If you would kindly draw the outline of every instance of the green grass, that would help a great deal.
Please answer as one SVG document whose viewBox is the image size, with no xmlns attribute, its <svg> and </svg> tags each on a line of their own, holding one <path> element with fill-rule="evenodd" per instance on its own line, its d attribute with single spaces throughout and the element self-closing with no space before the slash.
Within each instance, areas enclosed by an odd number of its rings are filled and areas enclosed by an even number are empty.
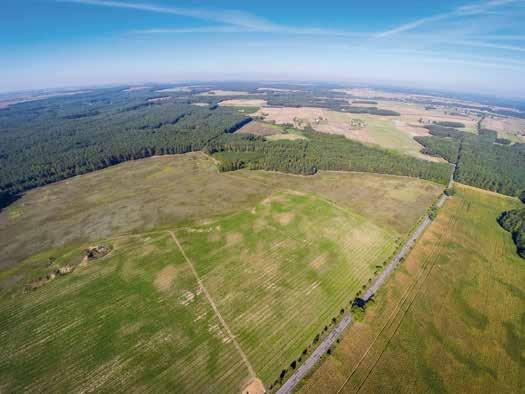
<svg viewBox="0 0 525 394">
<path fill-rule="evenodd" d="M 251 206 L 269 194 L 267 188 L 239 179 L 233 179 L 218 173 L 214 160 L 201 153 L 173 156 L 165 156 L 127 162 L 98 171 L 32 190 L 0 214 L 0 267 L 9 267 L 42 250 L 78 242 L 108 238 L 115 234 L 146 230 L 201 219 L 232 212 L 240 208 Z"/>
<path fill-rule="evenodd" d="M 323 172 L 311 177 L 253 171 L 219 174 L 212 159 L 199 153 L 130 162 L 31 191 L 0 215 L 0 245 L 3 250 L 0 289 L 0 391 L 36 391 L 67 392 L 87 389 L 109 392 L 119 391 L 236 392 L 246 383 L 249 372 L 200 289 L 188 265 L 167 232 L 174 231 L 257 374 L 268 387 L 314 338 L 348 303 L 388 257 L 443 187 L 417 179 L 370 174 Z M 23 293 L 24 285 L 66 264 L 79 265 L 73 273 L 55 279 L 30 293 Z M 84 248 L 101 243 L 113 246 L 111 254 L 87 265 L 81 264 Z M 23 211 L 22 216 L 9 215 L 10 209 Z"/>
<path fill-rule="evenodd" d="M 247 115 L 255 113 L 260 110 L 260 107 L 254 106 L 236 106 L 235 109 L 242 113 L 246 114 Z"/>
<path fill-rule="evenodd" d="M 248 371 L 197 285 L 188 265 L 167 233 L 167 230 L 114 238 L 108 241 L 114 248 L 110 255 L 85 266 L 79 265 L 73 273 L 60 277 L 29 293 L 23 293 L 20 288 L 4 288 L 0 312 L 1 329 L 0 346 L 3 350 L 0 359 L 1 380 L 9 391 L 35 390 L 39 387 L 60 392 L 89 387 L 106 391 L 125 390 L 142 386 L 162 390 L 171 388 L 181 392 L 238 391 L 248 376 Z M 270 386 L 283 368 L 290 365 L 342 308 L 346 308 L 358 289 L 371 277 L 376 265 L 386 260 L 396 248 L 396 234 L 383 230 L 361 216 L 311 195 L 279 192 L 252 208 L 192 226 L 175 229 L 178 238 L 224 318 L 261 379 Z M 49 256 L 57 256 L 56 265 L 65 263 L 78 264 L 85 244 L 43 252 L 22 263 L 11 275 L 22 275 L 26 282 L 49 271 Z"/>
<path fill-rule="evenodd" d="M 254 210 L 235 214 L 194 229 L 177 231 L 177 235 L 218 306 L 263 381 L 269 385 L 277 378 L 281 370 L 299 357 L 301 353 L 341 309 L 349 306 L 349 302 L 372 275 L 376 265 L 384 262 L 396 248 L 396 234 L 387 232 L 349 210 L 343 209 L 310 195 L 280 193 L 257 205 Z"/>
<path fill-rule="evenodd" d="M 525 296 L 525 266 L 515 252 L 510 235 L 500 228 L 496 220 L 502 211 L 519 206 L 518 200 L 457 184 L 458 193 L 449 200 L 405 262 L 406 271 L 398 270 L 396 274 L 377 295 L 375 304 L 368 309 L 364 321 L 348 330 L 333 358 L 326 361 L 303 386 L 303 392 L 320 392 L 317 388 L 321 387 L 325 390 L 338 390 L 350 376 L 344 391 L 378 392 L 387 391 L 432 392 L 522 392 L 525 359 L 523 351 L 525 313 L 523 307 Z"/>
<path fill-rule="evenodd" d="M 32 391 L 67 392 L 83 390 L 104 391 L 151 390 L 189 392 L 238 391 L 241 383 L 249 374 L 232 344 L 224 342 L 219 323 L 203 295 L 199 293 L 197 284 L 187 264 L 166 232 L 114 238 L 115 248 L 111 255 L 76 270 L 67 276 L 60 278 L 29 294 L 17 294 L 3 299 L 0 308 L 1 334 L 0 376 L 2 391 Z M 81 249 L 74 247 L 69 253 L 79 255 Z M 168 285 L 160 286 L 160 277 L 164 277 Z M 188 301 L 187 294 L 192 294 L 194 298 Z"/>
<path fill-rule="evenodd" d="M 254 182 L 251 177 L 264 172 L 251 173 L 247 171 L 236 172 L 234 177 L 229 173 L 219 173 L 213 159 L 200 153 L 164 156 L 128 162 L 30 191 L 8 208 L 0 213 L 0 268 L 12 266 L 24 259 L 40 251 L 77 242 L 93 241 L 114 235 L 181 224 L 229 213 L 252 206 L 276 189 L 288 188 L 286 182 L 291 182 L 294 186 L 343 203 L 350 201 L 359 214 L 380 219 L 377 225 L 383 225 L 384 221 L 413 223 L 431 202 L 441 187 L 418 179 L 370 174 L 346 173 L 308 177 L 295 177 L 283 174 L 267 174 L 270 183 Z"/>
<path fill-rule="evenodd" d="M 372 116 L 368 116 L 365 118 L 367 134 L 372 138 L 374 143 L 388 149 L 392 149 L 402 153 L 408 154 L 420 158 L 425 156 L 420 153 L 421 147 L 411 136 L 404 132 L 397 129 L 391 120 L 386 120 L 378 119 Z"/>
</svg>

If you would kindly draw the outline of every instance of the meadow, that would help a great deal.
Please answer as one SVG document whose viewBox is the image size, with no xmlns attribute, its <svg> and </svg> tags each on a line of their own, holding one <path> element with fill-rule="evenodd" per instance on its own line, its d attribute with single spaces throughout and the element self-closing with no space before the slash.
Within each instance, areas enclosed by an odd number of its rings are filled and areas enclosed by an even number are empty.
<svg viewBox="0 0 525 394">
<path fill-rule="evenodd" d="M 309 125 L 316 130 L 323 133 L 343 135 L 348 138 L 364 143 L 377 145 L 384 148 L 390 149 L 423 159 L 436 162 L 436 159 L 420 152 L 422 147 L 413 139 L 414 135 L 428 134 L 425 129 L 421 129 L 413 117 L 408 115 L 396 118 L 364 114 L 354 114 L 321 108 L 309 107 L 294 108 L 290 107 L 262 107 L 255 115 L 259 116 L 268 121 L 272 121 L 278 124 L 292 124 L 297 128 L 301 129 Z M 357 128 L 352 126 L 352 122 L 359 122 L 364 126 Z M 416 126 L 411 126 L 409 122 L 416 123 Z M 400 122 L 404 125 L 399 126 Z"/>
<path fill-rule="evenodd" d="M 304 383 L 300 392 L 441 392 L 522 392 L 524 362 L 523 351 L 524 298 L 525 268 L 522 261 L 515 253 L 511 238 L 497 223 L 496 219 L 502 211 L 519 206 L 519 202 L 515 199 L 463 185 L 456 184 L 458 193 L 449 200 L 406 260 L 375 298 L 375 302 L 368 307 L 363 320 L 354 324 L 347 332 L 333 353 Z"/>
<path fill-rule="evenodd" d="M 72 178 L 27 192 L 24 197 L 0 213 L 0 266 L 7 267 L 41 250 L 80 241 L 103 239 L 115 234 L 152 229 L 170 224 L 199 219 L 234 211 L 254 204 L 269 193 L 265 188 L 241 179 L 233 179 L 218 173 L 214 160 L 199 152 L 174 156 L 162 156 L 141 160 L 131 161 L 99 171 Z"/>
<path fill-rule="evenodd" d="M 144 391 L 150 390 L 189 392 L 239 391 L 240 385 L 249 375 L 234 347 L 224 335 L 210 305 L 202 295 L 189 267 L 167 232 L 163 231 L 108 239 L 114 249 L 109 256 L 80 266 L 67 276 L 58 278 L 35 291 L 10 297 L 3 294 L 0 310 L 1 329 L 0 378 L 2 391 L 36 391 L 59 392 L 98 391 L 109 392 L 133 390 Z M 83 244 L 64 249 L 54 250 L 39 254 L 24 262 L 34 270 L 47 267 L 49 256 L 55 256 L 57 264 L 70 263 L 75 259 L 80 259 Z"/>
<path fill-rule="evenodd" d="M 268 388 L 291 362 L 299 358 L 318 333 L 322 332 L 395 251 L 411 228 L 441 191 L 442 186 L 417 179 L 373 174 L 322 172 L 310 177 L 253 171 L 219 173 L 212 158 L 197 153 L 132 161 L 34 190 L 0 213 L 4 258 L 10 256 L 0 272 L 0 378 L 2 391 L 41 391 L 68 392 L 86 389 L 101 391 L 150 390 L 162 391 L 175 388 L 180 392 L 236 392 L 257 375 Z M 64 265 L 76 267 L 71 273 L 57 277 L 35 290 L 23 291 L 26 284 Z M 83 256 L 87 247 L 101 244 L 111 246 L 111 253 L 99 259 L 86 261 Z"/>
</svg>

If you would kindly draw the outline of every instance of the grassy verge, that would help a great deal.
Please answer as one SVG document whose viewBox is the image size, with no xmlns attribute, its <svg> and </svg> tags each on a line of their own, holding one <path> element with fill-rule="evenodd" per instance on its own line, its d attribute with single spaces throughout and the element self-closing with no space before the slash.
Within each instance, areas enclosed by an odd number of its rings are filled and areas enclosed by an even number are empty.
<svg viewBox="0 0 525 394">
<path fill-rule="evenodd" d="M 523 300 L 525 277 L 525 267 L 514 251 L 511 238 L 497 224 L 496 219 L 501 211 L 519 205 L 516 200 L 456 184 L 458 193 L 449 200 L 406 261 L 387 284 L 377 295 L 375 304 L 368 308 L 364 320 L 354 325 L 343 338 L 336 351 L 304 384 L 302 392 L 323 392 L 342 388 L 346 391 L 378 392 L 386 389 L 395 391 L 482 392 L 488 390 L 500 392 L 519 392 L 524 361 L 520 348 L 523 338 L 519 328 L 523 325 Z"/>
</svg>

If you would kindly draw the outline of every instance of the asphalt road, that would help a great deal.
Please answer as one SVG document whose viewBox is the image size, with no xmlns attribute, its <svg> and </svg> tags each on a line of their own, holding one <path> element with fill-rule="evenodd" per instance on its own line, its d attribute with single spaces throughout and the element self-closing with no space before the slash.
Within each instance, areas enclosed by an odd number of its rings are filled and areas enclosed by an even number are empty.
<svg viewBox="0 0 525 394">
<path fill-rule="evenodd" d="M 341 321 L 323 341 L 319 345 L 310 356 L 292 375 L 277 392 L 279 394 L 286 394 L 291 393 L 295 387 L 300 381 L 313 367 L 334 343 L 337 338 L 345 328 L 349 326 L 352 320 L 350 313 L 346 313 Z M 400 251 L 392 259 L 382 272 L 376 278 L 362 297 L 365 301 L 369 300 L 386 281 L 395 269 L 407 255 L 428 226 L 433 221 L 427 216 L 419 225 Z M 436 202 L 436 207 L 441 208 L 448 197 L 443 193 Z M 453 182 L 454 171 L 453 171 L 447 187 L 450 188 Z M 454 170 L 456 165 L 452 165 Z"/>
<path fill-rule="evenodd" d="M 333 344 L 341 333 L 350 325 L 352 319 L 350 314 L 345 314 L 343 318 L 336 326 L 329 335 L 325 338 L 308 358 L 294 373 L 277 392 L 277 394 L 291 393 L 294 388 L 300 381 L 312 368 L 328 350 Z"/>
</svg>

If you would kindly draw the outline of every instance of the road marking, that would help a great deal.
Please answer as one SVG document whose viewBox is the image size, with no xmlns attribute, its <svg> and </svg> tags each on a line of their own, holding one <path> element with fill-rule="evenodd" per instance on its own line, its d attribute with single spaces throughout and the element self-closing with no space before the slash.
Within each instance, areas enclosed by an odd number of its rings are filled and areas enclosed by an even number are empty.
<svg viewBox="0 0 525 394">
<path fill-rule="evenodd" d="M 241 357 L 249 372 L 251 378 L 256 378 L 255 372 L 246 355 L 243 351 L 227 324 L 220 313 L 215 303 L 200 278 L 193 264 L 186 254 L 181 245 L 179 241 L 175 235 L 172 231 L 168 231 L 171 237 L 176 244 L 180 251 L 183 256 L 190 267 L 198 283 L 200 288 L 205 295 L 207 299 L 224 329 L 227 333 Z"/>
</svg>

